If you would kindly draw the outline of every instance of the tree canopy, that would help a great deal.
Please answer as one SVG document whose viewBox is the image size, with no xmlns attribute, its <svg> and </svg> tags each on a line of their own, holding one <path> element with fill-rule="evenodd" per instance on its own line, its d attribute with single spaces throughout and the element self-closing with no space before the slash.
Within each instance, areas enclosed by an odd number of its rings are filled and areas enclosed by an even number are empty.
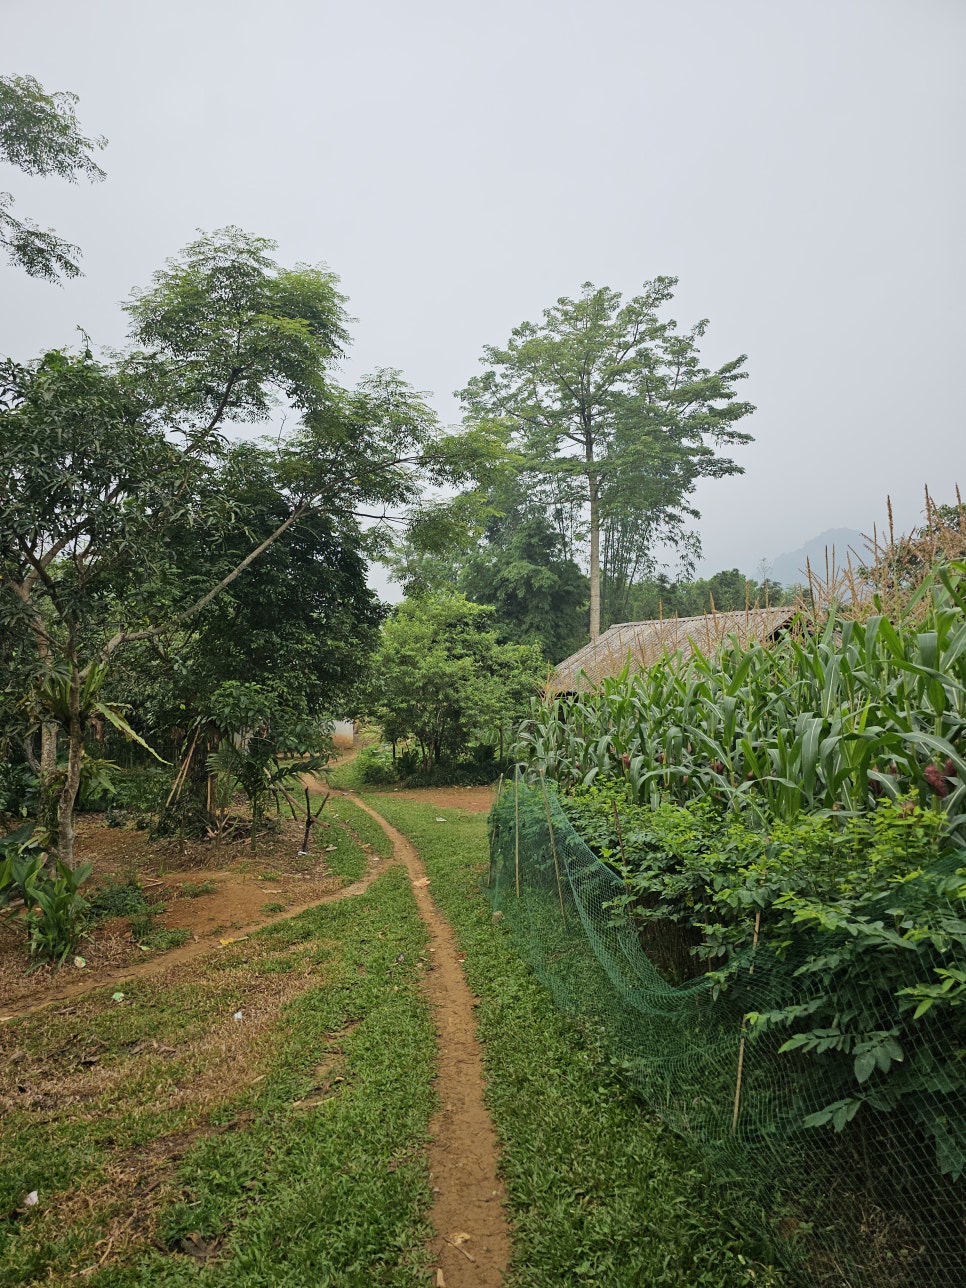
<svg viewBox="0 0 966 1288">
<path fill-rule="evenodd" d="M 688 523 L 698 516 L 689 500 L 699 479 L 738 473 L 741 467 L 720 450 L 751 441 L 734 426 L 754 408 L 736 399 L 736 383 L 745 377 L 742 355 L 714 371 L 701 365 L 698 344 L 708 325 L 704 319 L 683 333 L 658 313 L 672 298 L 677 279 L 661 276 L 645 284 L 643 293 L 624 302 L 619 292 L 585 283 L 577 300 L 563 297 L 545 311 L 541 323 L 525 322 L 514 329 L 505 347 L 486 346 L 482 360 L 488 370 L 471 380 L 460 394 L 471 425 L 491 418 L 504 424 L 523 459 L 520 468 L 553 517 L 571 552 L 587 547 L 590 582 L 590 637 L 600 633 L 603 588 L 616 600 L 651 566 L 655 543 L 685 544 Z"/>
<path fill-rule="evenodd" d="M 82 135 L 74 107 L 78 98 L 70 92 L 47 93 L 34 77 L 13 75 L 0 77 L 0 158 L 29 175 L 60 177 L 74 183 L 81 177 L 95 182 L 106 177 L 93 158 L 93 153 L 107 145 L 105 138 Z M 19 219 L 11 213 L 14 199 L 10 192 L 0 192 L 0 245 L 6 249 L 9 262 L 24 269 L 29 275 L 53 281 L 79 275 L 79 248 L 59 237 L 52 229 L 42 229 L 30 219 Z"/>
</svg>

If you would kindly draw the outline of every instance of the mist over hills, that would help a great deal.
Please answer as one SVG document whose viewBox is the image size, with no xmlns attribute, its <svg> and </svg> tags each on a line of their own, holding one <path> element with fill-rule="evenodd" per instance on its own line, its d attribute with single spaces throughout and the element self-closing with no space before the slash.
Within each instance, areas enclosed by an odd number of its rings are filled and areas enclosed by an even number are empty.
<svg viewBox="0 0 966 1288">
<path fill-rule="evenodd" d="M 834 528 L 825 531 L 812 538 L 797 549 L 777 556 L 769 565 L 767 576 L 785 586 L 804 581 L 806 561 L 810 561 L 814 572 L 824 575 L 827 548 L 831 560 L 833 547 L 837 566 L 845 565 L 850 549 L 862 556 L 865 550 L 865 541 L 861 532 L 848 528 Z"/>
</svg>

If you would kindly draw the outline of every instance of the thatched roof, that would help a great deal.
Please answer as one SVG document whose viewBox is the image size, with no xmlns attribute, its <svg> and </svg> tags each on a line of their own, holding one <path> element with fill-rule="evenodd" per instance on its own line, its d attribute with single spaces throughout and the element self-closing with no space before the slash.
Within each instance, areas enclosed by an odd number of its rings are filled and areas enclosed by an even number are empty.
<svg viewBox="0 0 966 1288">
<path fill-rule="evenodd" d="M 553 692 L 576 692 L 592 687 L 605 678 L 617 675 L 629 661 L 632 670 L 643 670 L 657 662 L 662 656 L 679 651 L 685 656 L 693 652 L 695 646 L 703 653 L 713 652 L 732 635 L 743 645 L 755 640 L 763 642 L 773 638 L 790 622 L 797 610 L 793 608 L 755 608 L 741 611 L 717 612 L 697 617 L 662 619 L 613 625 L 592 642 L 558 665 L 550 678 L 548 689 Z"/>
</svg>

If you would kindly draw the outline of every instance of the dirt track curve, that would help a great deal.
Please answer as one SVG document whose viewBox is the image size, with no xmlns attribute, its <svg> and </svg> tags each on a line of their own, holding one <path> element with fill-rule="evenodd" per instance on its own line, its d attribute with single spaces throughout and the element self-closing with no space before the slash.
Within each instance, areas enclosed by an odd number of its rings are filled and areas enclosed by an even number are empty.
<svg viewBox="0 0 966 1288">
<path fill-rule="evenodd" d="M 384 861 L 371 854 L 362 879 L 304 905 L 288 907 L 283 914 L 255 921 L 237 931 L 226 943 L 236 943 L 263 926 L 291 918 L 312 908 L 359 895 L 389 866 L 400 862 L 407 870 L 420 916 L 429 930 L 432 961 L 422 983 L 433 1011 L 438 1047 L 438 1110 L 431 1123 L 428 1155 L 434 1199 L 430 1217 L 437 1234 L 430 1244 L 435 1261 L 435 1288 L 499 1288 L 510 1256 L 509 1230 L 504 1208 L 505 1188 L 498 1174 L 499 1145 L 485 1105 L 482 1052 L 475 1036 L 474 998 L 464 977 L 451 927 L 434 905 L 423 865 L 414 846 L 376 811 L 353 793 L 343 792 L 380 825 L 393 844 L 393 858 Z M 152 960 L 141 962 L 91 980 L 78 981 L 41 1000 L 0 1014 L 1 1022 L 78 998 L 97 989 L 164 972 L 176 966 L 219 951 L 222 946 L 203 941 L 173 949 Z M 428 802 L 434 799 L 431 791 L 419 794 Z"/>
</svg>

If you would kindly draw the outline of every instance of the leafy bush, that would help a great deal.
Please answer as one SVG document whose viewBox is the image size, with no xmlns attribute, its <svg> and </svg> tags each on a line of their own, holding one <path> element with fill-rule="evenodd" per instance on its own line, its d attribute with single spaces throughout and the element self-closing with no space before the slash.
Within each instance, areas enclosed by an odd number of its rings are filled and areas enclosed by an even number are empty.
<svg viewBox="0 0 966 1288">
<path fill-rule="evenodd" d="M 114 803 L 115 808 L 135 814 L 156 814 L 161 808 L 171 787 L 171 770 L 158 768 L 150 768 L 123 771 L 116 777 Z"/>
<path fill-rule="evenodd" d="M 669 802 L 652 809 L 630 803 L 625 783 L 577 789 L 561 804 L 585 842 L 623 877 L 626 893 L 610 905 L 612 916 L 634 918 L 649 954 L 668 976 L 680 980 L 711 970 L 719 990 L 736 992 L 755 1032 L 776 1031 L 796 1077 L 793 1109 L 803 1126 L 843 1128 L 856 1115 L 900 1110 L 916 1128 L 933 1139 L 939 1171 L 958 1177 L 966 1171 L 966 917 L 966 868 L 962 851 L 940 848 L 945 816 L 907 802 L 882 802 L 866 816 L 814 815 L 760 829 L 706 801 L 687 808 Z M 763 1008 L 772 979 L 785 983 Z"/>
<path fill-rule="evenodd" d="M 95 918 L 110 919 L 125 916 L 133 916 L 143 913 L 149 906 L 140 884 L 134 881 L 118 882 L 108 880 L 104 886 L 97 890 L 90 902 L 90 915 Z"/>
<path fill-rule="evenodd" d="M 35 781 L 34 777 L 27 764 L 4 761 L 0 761 L 0 817 L 20 816 L 26 812 L 26 806 L 31 788 Z"/>
<path fill-rule="evenodd" d="M 354 760 L 355 777 L 360 785 L 373 786 L 385 786 L 398 783 L 400 779 L 399 762 L 393 760 L 391 748 L 387 743 L 364 748 Z"/>
</svg>

